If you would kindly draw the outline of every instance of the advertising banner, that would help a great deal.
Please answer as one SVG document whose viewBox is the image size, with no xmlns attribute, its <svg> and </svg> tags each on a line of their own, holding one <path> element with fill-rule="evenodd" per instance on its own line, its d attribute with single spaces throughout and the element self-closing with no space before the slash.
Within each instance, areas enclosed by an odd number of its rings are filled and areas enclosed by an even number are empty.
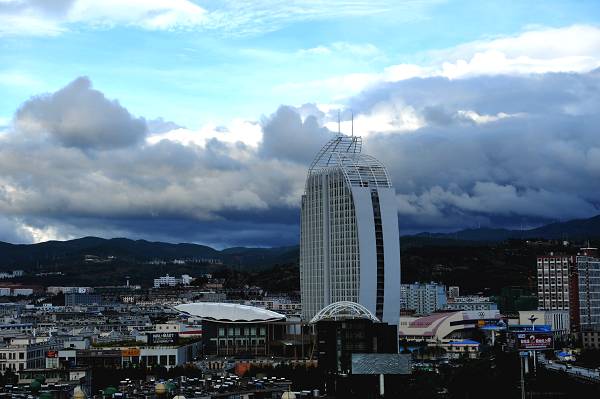
<svg viewBox="0 0 600 399">
<path fill-rule="evenodd" d="M 351 361 L 352 367 L 352 374 L 386 374 L 390 375 L 405 374 L 411 374 L 411 355 L 401 354 L 353 353 Z"/>
<path fill-rule="evenodd" d="M 553 336 L 551 333 L 541 332 L 517 332 L 515 334 L 516 350 L 540 350 L 551 349 L 554 347 Z"/>
<path fill-rule="evenodd" d="M 148 333 L 147 336 L 148 345 L 173 345 L 178 343 L 179 335 L 178 333 L 171 332 L 167 333 Z"/>
<path fill-rule="evenodd" d="M 58 358 L 58 351 L 54 350 L 50 350 L 46 352 L 46 358 Z"/>
<path fill-rule="evenodd" d="M 122 349 L 121 352 L 122 357 L 139 357 L 140 355 L 140 349 L 138 348 L 125 348 L 127 349 Z"/>
</svg>

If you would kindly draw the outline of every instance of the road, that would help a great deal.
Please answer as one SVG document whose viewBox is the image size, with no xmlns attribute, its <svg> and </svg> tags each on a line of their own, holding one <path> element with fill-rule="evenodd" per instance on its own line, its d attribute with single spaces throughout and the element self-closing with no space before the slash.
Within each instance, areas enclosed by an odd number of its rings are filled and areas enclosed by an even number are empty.
<svg viewBox="0 0 600 399">
<path fill-rule="evenodd" d="M 590 369 L 577 366 L 569 366 L 569 369 L 565 364 L 553 362 L 551 363 L 541 354 L 539 354 L 538 359 L 539 364 L 548 369 L 553 370 L 566 372 L 576 377 L 591 379 L 600 381 L 600 372 L 593 369 Z"/>
</svg>

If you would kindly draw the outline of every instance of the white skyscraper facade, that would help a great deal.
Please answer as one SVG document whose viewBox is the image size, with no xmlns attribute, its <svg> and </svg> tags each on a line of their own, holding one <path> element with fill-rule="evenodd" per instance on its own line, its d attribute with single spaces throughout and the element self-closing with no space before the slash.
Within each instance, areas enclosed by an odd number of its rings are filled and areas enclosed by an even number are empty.
<svg viewBox="0 0 600 399">
<path fill-rule="evenodd" d="M 340 301 L 352 301 L 363 305 L 381 320 L 391 324 L 398 324 L 400 308 L 400 255 L 396 197 L 385 167 L 374 158 L 361 153 L 361 137 L 347 136 L 340 134 L 326 144 L 316 156 L 309 170 L 302 202 L 300 260 L 300 274 L 303 318 L 308 321 L 320 310 L 329 304 Z"/>
</svg>

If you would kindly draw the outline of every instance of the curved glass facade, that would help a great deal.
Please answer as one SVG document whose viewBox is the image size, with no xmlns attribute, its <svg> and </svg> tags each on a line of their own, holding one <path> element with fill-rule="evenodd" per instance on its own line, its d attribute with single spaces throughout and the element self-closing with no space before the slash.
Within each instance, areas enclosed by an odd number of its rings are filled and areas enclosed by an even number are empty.
<svg viewBox="0 0 600 399">
<path fill-rule="evenodd" d="M 309 170 L 302 202 L 300 260 L 300 270 L 303 318 L 308 321 L 325 306 L 340 301 L 350 301 L 362 304 L 380 319 L 392 324 L 397 324 L 399 315 L 400 262 L 399 253 L 399 240 L 395 194 L 384 166 L 375 159 L 360 152 L 362 145 L 360 138 L 338 135 L 324 146 L 317 155 Z"/>
</svg>

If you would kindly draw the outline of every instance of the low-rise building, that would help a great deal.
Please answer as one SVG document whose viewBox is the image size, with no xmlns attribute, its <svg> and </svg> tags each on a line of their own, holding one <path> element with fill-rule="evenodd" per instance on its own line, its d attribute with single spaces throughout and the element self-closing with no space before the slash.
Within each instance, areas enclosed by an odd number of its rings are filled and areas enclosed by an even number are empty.
<svg viewBox="0 0 600 399">
<path fill-rule="evenodd" d="M 568 310 L 538 310 L 536 311 L 519 311 L 518 325 L 524 326 L 531 325 L 535 326 L 540 325 L 549 326 L 555 340 L 567 340 L 570 333 L 570 315 Z"/>
<path fill-rule="evenodd" d="M 468 339 L 463 340 L 451 341 L 445 343 L 437 344 L 440 348 L 443 348 L 446 352 L 447 357 L 451 359 L 456 359 L 463 358 L 474 359 L 479 358 L 480 353 L 479 349 L 480 347 L 480 343 L 476 341 Z"/>
<path fill-rule="evenodd" d="M 182 285 L 187 286 L 191 284 L 194 279 L 190 276 L 186 274 L 182 274 L 180 278 L 173 277 L 168 274 L 155 279 L 154 280 L 154 288 L 159 288 L 165 286 L 169 287 L 173 287 L 178 285 Z"/>
<path fill-rule="evenodd" d="M 102 305 L 103 301 L 102 296 L 97 294 L 81 293 L 66 293 L 65 296 L 65 306 L 79 306 L 98 305 Z"/>
<path fill-rule="evenodd" d="M 498 310 L 481 310 L 477 311 L 452 311 L 438 312 L 425 316 L 401 316 L 398 329 L 400 339 L 404 339 L 409 341 L 442 342 L 446 342 L 471 338 L 476 329 L 500 322 L 501 316 Z"/>
<path fill-rule="evenodd" d="M 473 295 L 471 296 L 460 296 L 449 299 L 446 306 L 446 309 L 451 310 L 466 310 L 470 311 L 481 310 L 497 310 L 498 308 L 497 304 L 492 301 L 490 297 L 486 297 L 482 296 Z"/>
<path fill-rule="evenodd" d="M 17 371 L 35 368 L 43 368 L 46 364 L 46 351 L 57 349 L 57 344 L 47 338 L 38 338 L 27 336 L 11 338 L 9 343 L 0 347 L 0 371 L 4 372 L 7 370 Z"/>
<path fill-rule="evenodd" d="M 214 303 L 200 302 L 196 303 L 178 305 L 174 307 L 183 314 L 202 320 L 202 341 L 205 354 L 226 356 L 239 355 L 268 355 L 272 350 L 271 343 L 281 338 L 286 330 L 286 325 L 276 323 L 285 321 L 285 315 L 261 308 L 230 303 Z"/>
</svg>

